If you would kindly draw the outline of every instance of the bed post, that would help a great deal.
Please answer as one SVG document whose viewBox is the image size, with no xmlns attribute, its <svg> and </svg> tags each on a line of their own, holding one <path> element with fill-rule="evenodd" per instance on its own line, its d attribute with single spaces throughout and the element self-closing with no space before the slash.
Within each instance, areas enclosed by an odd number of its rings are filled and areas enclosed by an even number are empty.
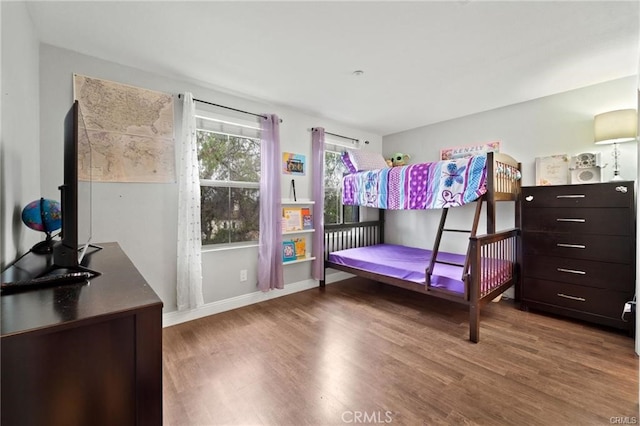
<svg viewBox="0 0 640 426">
<path fill-rule="evenodd" d="M 487 184 L 486 200 L 487 206 L 486 221 L 487 219 L 486 230 L 486 234 L 494 234 L 496 231 L 496 214 L 495 203 L 496 205 L 495 192 L 496 188 L 495 183 L 495 158 L 493 152 L 489 152 L 487 155 L 486 180 Z"/>
<path fill-rule="evenodd" d="M 379 228 L 379 243 L 382 244 L 384 243 L 384 236 L 385 210 L 383 209 L 379 209 L 379 219 L 378 219 L 380 223 Z"/>
<path fill-rule="evenodd" d="M 515 206 L 515 227 L 519 230 L 517 239 L 516 250 L 516 257 L 517 279 L 514 286 L 514 300 L 519 303 L 521 299 L 522 275 L 520 271 L 520 268 L 523 263 L 522 242 L 522 220 L 521 222 L 522 207 L 521 196 L 522 198 L 521 184 L 521 180 L 520 183 L 517 187 Z M 517 168 L 520 173 L 522 169 L 520 161 L 517 164 Z"/>
<path fill-rule="evenodd" d="M 467 275 L 467 281 L 470 277 L 471 281 L 466 283 L 470 286 L 469 298 L 470 296 L 469 313 L 469 340 L 474 343 L 478 343 L 479 339 L 480 311 L 480 306 L 479 302 L 480 296 L 480 283 L 481 279 L 480 274 L 480 251 L 478 245 L 478 241 L 475 239 L 471 239 L 470 244 L 471 266 L 470 270 L 471 274 Z"/>
<path fill-rule="evenodd" d="M 322 229 L 323 237 L 322 235 L 323 240 L 322 267 L 323 272 L 322 273 L 322 279 L 319 280 L 319 286 L 320 288 L 324 288 L 326 284 L 326 264 L 328 255 L 325 253 L 327 253 L 326 244 L 327 246 L 326 239 L 326 235 L 324 231 L 324 224 Z M 317 259 L 320 259 L 320 255 L 317 255 Z"/>
</svg>

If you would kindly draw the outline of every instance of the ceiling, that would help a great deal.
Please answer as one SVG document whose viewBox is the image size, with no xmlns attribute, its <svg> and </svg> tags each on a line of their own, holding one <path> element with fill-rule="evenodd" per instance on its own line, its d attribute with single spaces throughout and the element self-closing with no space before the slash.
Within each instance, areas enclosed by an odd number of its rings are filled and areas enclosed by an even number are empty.
<svg viewBox="0 0 640 426">
<path fill-rule="evenodd" d="M 330 1 L 248 2 L 244 1 L 172 2 L 83 2 L 29 1 L 27 7 L 42 42 L 74 51 L 246 97 L 287 106 L 371 132 L 384 135 L 636 74 L 639 66 L 640 4 L 636 1 L 615 2 L 607 1 L 454 1 L 426 1 Z M 353 75 L 354 70 L 365 71 L 362 75 Z"/>
</svg>

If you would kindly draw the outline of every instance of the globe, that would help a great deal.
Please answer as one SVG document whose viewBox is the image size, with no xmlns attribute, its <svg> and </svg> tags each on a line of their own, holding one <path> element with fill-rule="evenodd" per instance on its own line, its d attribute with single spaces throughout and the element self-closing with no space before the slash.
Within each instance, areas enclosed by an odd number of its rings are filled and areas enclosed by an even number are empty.
<svg viewBox="0 0 640 426">
<path fill-rule="evenodd" d="M 60 203 L 54 200 L 40 198 L 29 203 L 23 208 L 21 217 L 24 224 L 31 229 L 49 234 L 61 228 L 61 223 L 62 215 Z"/>
</svg>

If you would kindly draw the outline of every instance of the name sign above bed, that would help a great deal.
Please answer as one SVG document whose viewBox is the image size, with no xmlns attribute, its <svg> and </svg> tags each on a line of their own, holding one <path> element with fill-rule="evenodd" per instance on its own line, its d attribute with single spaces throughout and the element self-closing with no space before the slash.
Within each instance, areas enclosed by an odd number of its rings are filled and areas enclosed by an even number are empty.
<svg viewBox="0 0 640 426">
<path fill-rule="evenodd" d="M 467 158 L 471 156 L 485 154 L 488 152 L 499 152 L 500 148 L 500 141 L 494 141 L 480 144 L 463 146 L 442 149 L 440 152 L 440 160 L 450 160 L 460 158 Z"/>
</svg>

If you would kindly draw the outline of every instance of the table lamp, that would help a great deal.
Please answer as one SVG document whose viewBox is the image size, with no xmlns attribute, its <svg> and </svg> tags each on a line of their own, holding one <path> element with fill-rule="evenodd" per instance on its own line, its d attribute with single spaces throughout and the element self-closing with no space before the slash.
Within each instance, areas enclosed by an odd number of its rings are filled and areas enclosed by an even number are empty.
<svg viewBox="0 0 640 426">
<path fill-rule="evenodd" d="M 622 109 L 599 114 L 594 117 L 594 141 L 596 145 L 613 144 L 614 174 L 612 181 L 618 181 L 623 180 L 620 174 L 619 160 L 620 152 L 618 148 L 619 143 L 634 141 L 637 139 L 637 132 L 638 128 L 637 113 L 635 109 Z"/>
</svg>

